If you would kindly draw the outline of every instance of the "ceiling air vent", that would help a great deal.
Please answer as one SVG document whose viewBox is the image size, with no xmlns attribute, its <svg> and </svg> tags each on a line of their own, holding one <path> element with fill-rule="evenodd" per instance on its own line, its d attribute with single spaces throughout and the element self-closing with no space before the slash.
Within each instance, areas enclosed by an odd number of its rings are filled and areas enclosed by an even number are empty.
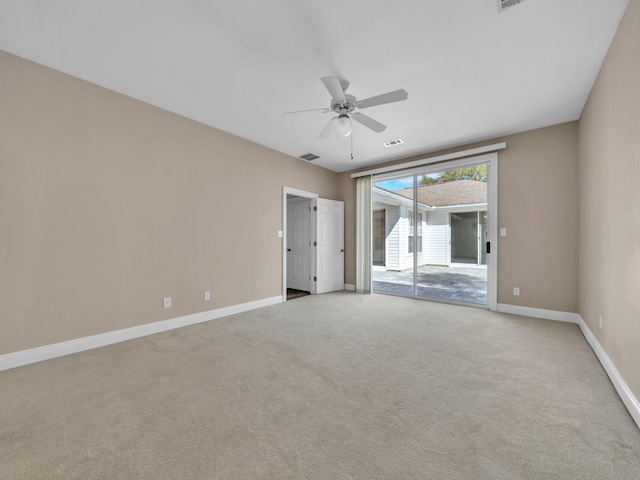
<svg viewBox="0 0 640 480">
<path fill-rule="evenodd" d="M 390 147 L 402 144 L 403 142 L 404 141 L 400 139 L 397 139 L 389 141 L 383 143 L 384 146 L 386 147 Z"/>
<path fill-rule="evenodd" d="M 299 158 L 309 161 L 312 161 L 316 159 L 320 158 L 320 157 L 311 153 L 306 153 L 308 154 L 302 155 Z"/>
<path fill-rule="evenodd" d="M 498 13 L 499 13 L 507 9 L 520 3 L 525 0 L 497 0 L 498 9 Z"/>
</svg>

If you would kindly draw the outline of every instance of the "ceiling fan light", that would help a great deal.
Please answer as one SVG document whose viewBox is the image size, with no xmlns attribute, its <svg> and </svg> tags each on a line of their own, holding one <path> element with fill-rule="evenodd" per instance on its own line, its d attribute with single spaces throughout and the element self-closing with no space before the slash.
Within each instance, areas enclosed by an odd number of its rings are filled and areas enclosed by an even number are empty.
<svg viewBox="0 0 640 480">
<path fill-rule="evenodd" d="M 336 134 L 342 137 L 345 137 L 351 134 L 352 128 L 352 123 L 350 117 L 347 115 L 340 115 L 335 125 L 335 130 Z"/>
</svg>

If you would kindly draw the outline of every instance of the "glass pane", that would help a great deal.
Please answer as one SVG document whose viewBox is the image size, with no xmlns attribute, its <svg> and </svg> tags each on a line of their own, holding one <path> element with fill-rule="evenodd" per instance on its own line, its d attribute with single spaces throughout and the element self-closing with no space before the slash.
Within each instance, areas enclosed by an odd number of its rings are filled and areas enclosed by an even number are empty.
<svg viewBox="0 0 640 480">
<path fill-rule="evenodd" d="M 417 193 L 418 205 L 424 205 L 422 231 L 418 230 L 418 235 L 422 237 L 422 252 L 417 253 L 418 257 L 416 279 L 418 296 L 442 300 L 478 304 L 487 304 L 487 278 L 485 233 L 487 222 L 487 164 L 466 168 L 419 175 L 417 181 Z"/>
<path fill-rule="evenodd" d="M 487 304 L 487 271 L 486 232 L 488 216 L 487 205 L 487 164 L 415 176 L 416 188 L 413 176 L 373 183 L 372 194 L 373 216 L 373 290 L 429 298 L 440 300 L 478 304 Z"/>
<path fill-rule="evenodd" d="M 372 187 L 373 233 L 373 259 L 372 274 L 374 290 L 405 295 L 414 295 L 414 231 L 421 235 L 421 227 L 414 229 L 413 196 L 413 176 L 393 180 L 374 182 Z"/>
<path fill-rule="evenodd" d="M 480 265 L 484 265 L 486 268 L 487 262 L 487 238 L 488 240 L 487 231 L 487 221 L 488 215 L 486 210 L 479 213 L 480 242 L 481 250 Z"/>
<path fill-rule="evenodd" d="M 450 214 L 451 242 L 451 262 L 457 264 L 478 264 L 478 214 L 475 210 L 474 212 L 459 212 Z"/>
</svg>

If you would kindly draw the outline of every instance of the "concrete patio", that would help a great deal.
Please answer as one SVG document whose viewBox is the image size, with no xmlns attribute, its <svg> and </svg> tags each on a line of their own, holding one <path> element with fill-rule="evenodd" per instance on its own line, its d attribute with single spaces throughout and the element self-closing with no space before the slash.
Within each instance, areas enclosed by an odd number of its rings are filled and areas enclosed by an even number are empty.
<svg viewBox="0 0 640 480">
<path fill-rule="evenodd" d="M 457 302 L 470 303 L 484 306 L 487 302 L 487 271 L 486 266 L 476 266 L 457 264 L 449 267 L 435 266 L 424 266 L 418 268 L 417 277 L 417 295 L 422 297 Z M 372 274 L 374 291 L 400 294 L 405 295 L 413 295 L 413 270 L 401 271 L 385 271 L 383 267 L 374 266 Z"/>
</svg>

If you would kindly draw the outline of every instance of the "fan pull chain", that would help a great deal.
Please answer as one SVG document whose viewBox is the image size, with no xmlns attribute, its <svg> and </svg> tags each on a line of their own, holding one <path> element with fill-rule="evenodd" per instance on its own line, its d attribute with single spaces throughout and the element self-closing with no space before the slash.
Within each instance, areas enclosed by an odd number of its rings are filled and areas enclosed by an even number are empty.
<svg viewBox="0 0 640 480">
<path fill-rule="evenodd" d="M 353 156 L 353 131 L 350 136 L 351 146 L 351 159 L 352 161 L 354 157 Z"/>
</svg>

